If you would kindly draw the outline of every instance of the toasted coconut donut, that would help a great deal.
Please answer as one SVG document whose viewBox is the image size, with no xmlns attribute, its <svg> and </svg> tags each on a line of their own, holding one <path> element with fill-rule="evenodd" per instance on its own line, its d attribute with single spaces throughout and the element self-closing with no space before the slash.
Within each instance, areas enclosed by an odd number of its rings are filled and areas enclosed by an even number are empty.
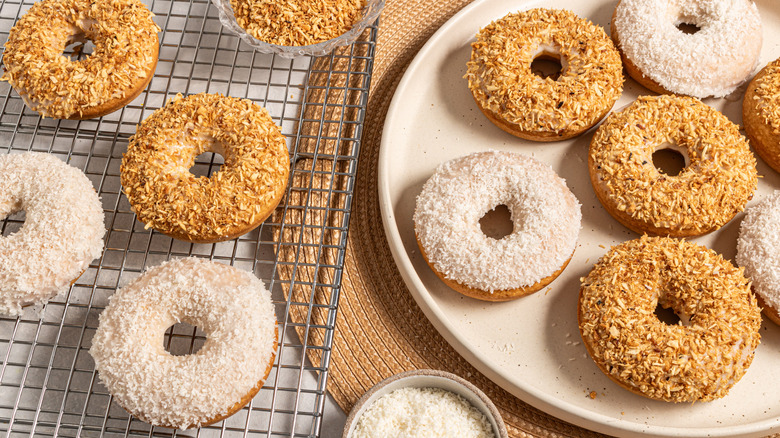
<svg viewBox="0 0 780 438">
<path fill-rule="evenodd" d="M 776 171 L 780 173 L 780 58 L 763 68 L 749 84 L 743 103 L 743 121 L 746 133 L 753 147 L 760 157 Z"/>
<path fill-rule="evenodd" d="M 614 247 L 600 259 L 581 284 L 578 317 L 581 334 L 588 351 L 601 370 L 619 385 L 633 392 L 654 399 L 673 402 L 709 401 L 725 396 L 733 385 L 740 380 L 752 361 L 754 352 L 760 340 L 761 317 L 759 308 L 742 271 L 713 251 L 695 244 L 672 238 L 643 236 Z M 661 322 L 655 314 L 657 305 L 672 309 L 680 318 L 680 324 L 672 325 Z"/>
<path fill-rule="evenodd" d="M 780 258 L 780 189 L 754 206 L 747 209 L 745 217 L 741 224 L 737 247 L 736 261 L 739 266 L 744 267 L 746 277 L 752 281 L 752 287 L 765 314 L 776 324 L 780 324 Z"/>
<path fill-rule="evenodd" d="M 716 230 L 733 218 L 751 198 L 757 185 L 756 161 L 738 127 L 717 111 L 693 98 L 673 96 L 641 97 L 622 111 L 611 114 L 596 132 L 590 144 L 589 165 L 591 181 L 598 198 L 610 214 L 627 227 L 637 232 L 680 237 L 701 235 Z M 656 150 L 678 148 L 687 154 L 686 167 L 676 176 L 662 174 L 654 165 L 652 155 Z"/>
<path fill-rule="evenodd" d="M 748 79 L 757 66 L 762 44 L 762 28 L 757 6 L 749 0 L 620 0 L 614 13 L 611 26 L 612 36 L 618 47 L 629 75 L 642 85 L 654 92 L 682 94 L 702 98 L 710 96 L 722 97 L 732 92 Z M 696 26 L 700 30 L 688 35 L 676 27 L 682 23 Z"/>
<path fill-rule="evenodd" d="M 422 254 L 433 270 L 448 286 L 467 296 L 490 301 L 501 301 L 513 299 L 538 291 L 552 281 L 564 270 L 574 251 L 581 223 L 580 205 L 563 180 L 549 167 L 529 157 L 514 153 L 493 151 L 472 154 L 449 161 L 439 166 L 424 186 L 418 198 L 414 215 L 415 232 Z M 510 212 L 514 229 L 512 233 L 499 240 L 486 236 L 480 228 L 479 220 L 486 213 L 500 205 L 506 205 Z"/>
<path fill-rule="evenodd" d="M 126 105 L 142 92 L 151 79 L 157 64 L 159 45 L 157 34 L 160 30 L 152 19 L 153 15 L 139 0 L 43 0 L 34 4 L 12 28 L 5 46 L 3 61 L 6 71 L 1 80 L 9 82 L 30 108 L 45 117 L 68 119 L 90 119 L 110 113 Z M 64 48 L 72 42 L 94 41 L 94 52 L 82 61 L 72 61 L 63 55 Z"/>
<path fill-rule="evenodd" d="M 5 236 L 0 236 L 0 314 L 18 316 L 24 306 L 44 303 L 56 295 L 66 291 L 88 266 L 90 262 L 102 254 L 105 230 L 102 206 L 90 180 L 78 169 L 68 165 L 53 155 L 34 152 L 0 156 L 0 219 L 18 211 L 25 211 L 25 220 L 18 232 Z"/>
<path fill-rule="evenodd" d="M 528 11 L 510 14 L 481 29 L 472 45 L 472 53 L 465 78 L 477 104 L 486 116 L 500 128 L 521 138 L 538 141 L 554 141 L 563 140 L 580 134 L 595 124 L 606 115 L 622 92 L 623 76 L 619 53 L 602 28 L 566 10 L 533 9 Z M 549 77 L 543 79 L 532 72 L 531 63 L 537 57 L 559 58 L 563 68 L 557 81 Z"/>
<path fill-rule="evenodd" d="M 198 94 L 183 98 L 179 96 L 144 120 L 130 141 L 121 165 L 121 183 L 134 211 L 141 222 L 177 239 L 202 243 L 229 240 L 256 228 L 273 212 L 285 192 L 290 164 L 284 137 L 265 109 L 249 100 L 210 94 Z M 189 171 L 198 155 L 205 152 L 216 152 L 224 157 L 224 165 L 210 177 L 196 177 Z"/>
<path fill-rule="evenodd" d="M 90 351 L 101 381 L 120 405 L 133 415 L 152 425 L 183 429 L 208 425 L 232 415 L 254 397 L 269 374 L 275 358 L 278 341 L 278 329 L 270 294 L 260 280 L 251 273 L 227 265 L 196 258 L 184 258 L 164 263 L 150 269 L 113 295 L 107 308 L 101 313 Z M 164 331 L 178 322 L 184 322 L 200 328 L 206 335 L 206 341 L 197 353 L 181 356 L 170 355 L 164 348 Z"/>
</svg>

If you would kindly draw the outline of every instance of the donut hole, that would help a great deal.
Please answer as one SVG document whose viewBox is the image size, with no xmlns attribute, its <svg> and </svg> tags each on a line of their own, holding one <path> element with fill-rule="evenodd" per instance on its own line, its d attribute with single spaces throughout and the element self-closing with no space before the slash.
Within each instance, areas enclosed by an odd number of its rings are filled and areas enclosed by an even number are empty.
<svg viewBox="0 0 780 438">
<path fill-rule="evenodd" d="M 686 168 L 689 163 L 689 158 L 686 149 L 674 144 L 664 143 L 656 148 L 652 155 L 653 164 L 658 171 L 663 174 L 669 176 L 677 176 Z"/>
<path fill-rule="evenodd" d="M 488 211 L 479 221 L 481 231 L 488 237 L 496 240 L 500 240 L 509 235 L 514 231 L 514 226 L 512 221 L 510 209 L 507 205 L 501 204 Z"/>
<path fill-rule="evenodd" d="M 701 30 L 701 28 L 695 24 L 687 22 L 681 22 L 676 25 L 677 29 L 681 32 L 688 35 L 692 35 L 695 34 Z"/>
<path fill-rule="evenodd" d="M 88 37 L 86 33 L 82 32 L 70 36 L 67 41 L 63 53 L 64 56 L 75 62 L 84 60 L 92 54 L 95 48 L 93 41 Z"/>
<path fill-rule="evenodd" d="M 537 76 L 543 79 L 549 78 L 555 81 L 560 77 L 564 67 L 560 54 L 551 53 L 545 51 L 537 55 L 531 62 L 531 71 Z"/>
<path fill-rule="evenodd" d="M 681 319 L 674 310 L 670 307 L 665 307 L 663 304 L 659 302 L 654 312 L 657 318 L 662 322 L 668 325 L 677 325 L 681 324 Z"/>
<path fill-rule="evenodd" d="M 200 177 L 202 176 L 208 178 L 219 171 L 224 162 L 224 157 L 217 152 L 212 152 L 211 151 L 202 153 L 195 158 L 194 163 L 190 168 L 189 172 L 196 177 Z"/>
<path fill-rule="evenodd" d="M 202 347 L 206 339 L 205 333 L 195 326 L 185 322 L 179 322 L 169 327 L 165 332 L 163 343 L 164 349 L 173 356 L 183 356 L 197 353 Z"/>
<path fill-rule="evenodd" d="M 26 219 L 26 212 L 23 210 L 19 210 L 11 213 L 4 217 L 0 214 L 0 221 L 2 221 L 2 236 L 4 237 L 9 236 L 19 231 L 22 227 Z"/>
</svg>

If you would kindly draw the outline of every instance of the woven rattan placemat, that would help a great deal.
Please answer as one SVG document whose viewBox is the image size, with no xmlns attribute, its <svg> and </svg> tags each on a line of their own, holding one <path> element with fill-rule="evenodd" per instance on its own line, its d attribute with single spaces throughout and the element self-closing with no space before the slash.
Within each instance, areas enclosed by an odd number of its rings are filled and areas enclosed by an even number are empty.
<svg viewBox="0 0 780 438">
<path fill-rule="evenodd" d="M 381 221 L 377 187 L 377 170 L 381 136 L 385 117 L 394 92 L 406 68 L 429 37 L 453 15 L 470 2 L 463 0 L 388 0 L 382 15 L 367 113 L 363 128 L 359 165 L 354 187 L 347 247 L 333 348 L 330 359 L 328 389 L 338 405 L 348 412 L 358 398 L 379 381 L 402 371 L 425 368 L 443 370 L 459 375 L 483 390 L 499 408 L 511 436 L 599 436 L 594 433 L 569 424 L 527 405 L 499 387 L 476 370 L 451 347 L 427 319 L 406 288 L 389 249 Z M 319 193 L 316 189 L 342 186 L 345 182 L 339 181 L 340 167 L 349 164 L 323 159 L 317 161 L 317 180 L 308 182 L 314 190 L 287 198 L 287 205 L 299 205 L 306 208 L 288 210 L 287 214 L 299 213 L 303 230 L 290 230 L 285 239 L 312 241 L 337 244 L 342 234 L 316 235 L 317 227 L 306 228 L 306 224 L 326 225 L 332 221 L 337 222 L 342 200 Z M 295 301 L 313 303 L 310 311 L 290 314 L 294 322 L 305 323 L 308 319 L 310 330 L 298 332 L 309 345 L 322 345 L 329 316 L 327 296 L 319 296 L 318 291 L 302 288 L 290 291 Z M 313 284 L 317 278 L 331 280 L 335 272 L 327 267 L 336 264 L 335 253 L 292 253 L 281 247 L 280 258 L 299 260 L 297 270 L 281 265 L 279 275 L 285 279 L 295 278 L 298 283 Z M 337 155 L 342 145 L 334 143 L 325 146 Z M 308 357 L 317 366 L 321 364 L 322 353 Z M 307 99 L 324 102 L 329 98 L 314 94 Z M 315 260 L 324 269 L 306 269 L 307 261 L 314 265 Z M 327 129 L 319 126 L 303 126 L 302 131 Z M 313 76 L 309 82 L 330 80 L 325 76 Z M 344 111 L 325 106 L 325 111 Z"/>
</svg>

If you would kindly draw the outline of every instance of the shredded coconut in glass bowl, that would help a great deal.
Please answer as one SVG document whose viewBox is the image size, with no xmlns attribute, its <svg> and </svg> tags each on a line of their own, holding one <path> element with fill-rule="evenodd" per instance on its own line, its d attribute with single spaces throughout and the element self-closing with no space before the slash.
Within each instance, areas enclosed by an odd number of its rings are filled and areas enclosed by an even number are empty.
<svg viewBox="0 0 780 438">
<path fill-rule="evenodd" d="M 275 53 L 287 59 L 305 55 L 320 56 L 327 55 L 338 47 L 352 44 L 370 24 L 377 20 L 386 0 L 289 0 L 285 1 L 253 0 L 211 0 L 218 10 L 221 23 L 230 31 L 261 53 Z"/>
</svg>

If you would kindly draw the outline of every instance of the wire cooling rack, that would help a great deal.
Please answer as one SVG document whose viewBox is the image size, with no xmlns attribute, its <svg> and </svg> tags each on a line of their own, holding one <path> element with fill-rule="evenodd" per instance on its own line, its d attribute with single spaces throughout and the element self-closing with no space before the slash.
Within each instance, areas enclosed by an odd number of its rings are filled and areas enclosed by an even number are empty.
<svg viewBox="0 0 780 438">
<path fill-rule="evenodd" d="M 376 40 L 376 26 L 369 27 L 357 42 L 326 57 L 286 59 L 257 53 L 233 35 L 225 32 L 208 0 L 171 1 L 155 0 L 148 4 L 162 30 L 160 54 L 156 73 L 146 91 L 125 108 L 100 119 L 77 121 L 43 119 L 25 107 L 19 96 L 5 83 L 0 83 L 0 153 L 17 153 L 30 150 L 52 153 L 85 172 L 101 196 L 107 230 L 103 255 L 96 259 L 65 295 L 51 300 L 48 304 L 19 318 L 0 318 L 0 436 L 104 436 L 109 437 L 238 436 L 319 436 L 352 194 Z M 264 387 L 249 405 L 233 416 L 207 428 L 183 431 L 148 426 L 122 409 L 100 383 L 88 351 L 101 313 L 113 292 L 138 276 L 144 269 L 175 257 L 200 256 L 255 272 L 271 289 L 280 331 L 280 345 L 275 364 Z M 146 229 L 135 218 L 118 182 L 121 157 L 137 124 L 178 93 L 191 94 L 202 91 L 252 99 L 267 108 L 288 139 L 292 168 L 286 196 L 274 214 L 259 228 L 235 240 L 213 244 L 189 244 Z M 178 323 L 165 334 L 166 347 L 173 355 L 195 352 L 206 339 L 198 328 Z M 0 4 L 0 43 L 4 43 L 13 24 L 34 2 L 2 0 Z M 192 173 L 208 176 L 219 168 L 221 156 L 208 153 L 198 157 Z M 18 231 L 24 222 L 24 212 L 17 212 L 1 221 L 3 237 Z M 89 49 L 80 54 L 67 48 L 65 57 L 87 56 Z M 315 254 L 316 264 L 303 256 Z"/>
</svg>

